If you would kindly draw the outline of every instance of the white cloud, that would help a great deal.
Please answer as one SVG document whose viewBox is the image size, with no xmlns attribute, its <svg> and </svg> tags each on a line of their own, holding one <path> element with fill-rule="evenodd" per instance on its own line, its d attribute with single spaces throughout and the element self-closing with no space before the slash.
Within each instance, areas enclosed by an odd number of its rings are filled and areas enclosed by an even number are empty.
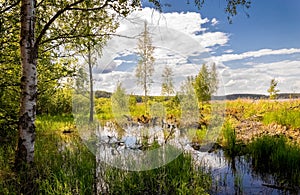
<svg viewBox="0 0 300 195">
<path fill-rule="evenodd" d="M 281 61 L 269 63 L 258 63 L 252 62 L 253 67 L 244 68 L 230 69 L 228 66 L 225 70 L 227 74 L 222 74 L 224 81 L 224 85 L 226 89 L 226 94 L 239 93 L 250 93 L 267 94 L 267 90 L 270 84 L 271 79 L 275 78 L 279 81 L 278 85 L 278 89 L 282 92 L 289 92 L 298 91 L 299 93 L 300 88 L 296 88 L 300 85 L 300 61 L 284 60 L 286 61 Z"/>
<path fill-rule="evenodd" d="M 214 26 L 218 24 L 220 22 L 215 18 L 214 17 L 211 21 L 212 26 Z"/>
<path fill-rule="evenodd" d="M 136 63 L 132 57 L 136 53 L 138 35 L 143 31 L 144 25 L 144 21 L 147 21 L 153 44 L 155 48 L 154 56 L 156 60 L 155 65 L 155 72 L 153 76 L 154 81 L 150 93 L 159 95 L 161 86 L 161 72 L 166 64 L 171 66 L 174 72 L 174 77 L 175 85 L 177 85 L 189 75 L 196 75 L 199 70 L 198 63 L 202 63 L 203 58 L 198 56 L 210 56 L 207 52 L 211 49 L 205 48 L 211 46 L 226 44 L 228 40 L 227 34 L 220 32 L 209 33 L 201 25 L 209 22 L 208 18 L 202 19 L 200 14 L 195 12 L 179 13 L 161 13 L 149 8 L 145 8 L 140 11 L 136 11 L 122 21 L 116 33 L 120 36 L 116 36 L 109 40 L 107 46 L 103 51 L 103 57 L 99 57 L 97 63 L 100 68 L 96 68 L 98 74 L 97 79 L 102 82 L 96 84 L 97 89 L 112 91 L 115 89 L 110 85 L 115 85 L 118 80 L 123 83 L 128 92 L 141 93 L 141 90 L 136 85 L 133 68 L 134 70 Z M 105 74 L 101 74 L 99 70 L 111 70 L 111 73 Z"/>
<path fill-rule="evenodd" d="M 141 11 L 135 12 L 122 21 L 116 33 L 133 38 L 115 37 L 108 42 L 108 46 L 103 51 L 103 57 L 98 58 L 97 74 L 94 76 L 97 81 L 94 88 L 114 92 L 117 81 L 121 81 L 127 93 L 141 94 L 143 93 L 140 87 L 136 85 L 136 80 L 134 70 L 136 63 L 132 57 L 136 51 L 137 37 L 142 31 L 145 19 L 148 22 L 152 38 L 153 44 L 156 47 L 154 55 L 156 59 L 155 66 L 155 72 L 153 76 L 154 83 L 151 88 L 150 94 L 159 95 L 161 88 L 161 74 L 165 65 L 170 66 L 174 72 L 174 80 L 178 90 L 181 81 L 189 75 L 196 75 L 200 69 L 200 65 L 203 61 L 216 62 L 220 78 L 220 91 L 219 95 L 235 93 L 261 93 L 266 94 L 271 78 L 279 79 L 278 87 L 282 92 L 290 90 L 292 86 L 300 86 L 300 61 L 290 60 L 267 63 L 255 60 L 256 58 L 269 55 L 284 55 L 300 53 L 300 49 L 296 48 L 272 50 L 273 49 L 264 49 L 236 54 L 230 49 L 226 50 L 224 55 L 211 57 L 208 51 L 212 51 L 211 47 L 218 45 L 221 46 L 228 44 L 229 39 L 229 35 L 223 32 L 209 32 L 201 25 L 209 22 L 213 25 L 217 25 L 218 21 L 215 18 L 210 21 L 206 18 L 202 19 L 200 14 L 191 12 L 183 13 L 159 13 L 150 8 L 146 8 Z M 242 65 L 248 65 L 245 67 L 237 67 L 233 69 L 225 65 L 221 62 L 227 62 L 240 59 Z M 99 74 L 100 70 L 105 70 L 111 73 L 103 74 Z M 249 61 L 249 58 L 254 58 L 254 60 Z"/>
<path fill-rule="evenodd" d="M 214 61 L 223 62 L 237 60 L 246 59 L 244 58 L 259 57 L 269 55 L 276 55 L 287 54 L 300 53 L 300 49 L 296 48 L 292 48 L 288 49 L 284 48 L 286 49 L 271 50 L 273 49 L 263 49 L 255 51 L 251 51 L 239 54 L 225 54 L 220 56 L 216 56 L 212 57 L 213 62 Z"/>
<path fill-rule="evenodd" d="M 197 38 L 202 46 L 205 47 L 211 47 L 217 45 L 224 45 L 229 41 L 229 37 L 226 33 L 220 32 L 206 32 L 208 33 L 203 33 L 203 34 L 197 37 Z"/>
<path fill-rule="evenodd" d="M 229 50 L 225 50 L 224 53 L 233 53 L 235 51 L 231 49 L 227 49 Z"/>
</svg>

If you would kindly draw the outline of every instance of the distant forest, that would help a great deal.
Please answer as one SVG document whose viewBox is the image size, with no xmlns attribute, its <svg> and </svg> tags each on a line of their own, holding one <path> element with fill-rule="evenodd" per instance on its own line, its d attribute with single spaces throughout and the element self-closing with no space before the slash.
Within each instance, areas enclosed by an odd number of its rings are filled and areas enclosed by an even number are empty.
<svg viewBox="0 0 300 195">
<path fill-rule="evenodd" d="M 244 99 L 268 99 L 269 97 L 268 95 L 256 94 L 228 94 L 230 95 L 220 96 L 213 96 L 212 99 L 215 100 L 226 100 L 224 99 L 230 100 L 234 100 L 239 98 Z M 288 99 L 292 98 L 295 99 L 300 98 L 300 93 L 279 93 L 277 99 Z M 111 92 L 101 91 L 96 91 L 95 93 L 95 97 L 98 98 L 110 98 L 112 94 Z M 136 95 L 138 103 L 139 98 L 141 101 L 141 96 Z"/>
</svg>

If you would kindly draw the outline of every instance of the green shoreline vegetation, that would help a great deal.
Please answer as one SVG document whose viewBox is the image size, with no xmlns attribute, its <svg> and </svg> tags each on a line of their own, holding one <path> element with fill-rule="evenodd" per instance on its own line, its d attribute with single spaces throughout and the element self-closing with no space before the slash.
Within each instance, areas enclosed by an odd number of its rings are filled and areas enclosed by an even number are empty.
<svg viewBox="0 0 300 195">
<path fill-rule="evenodd" d="M 259 100 L 255 101 L 238 99 L 233 101 L 226 101 L 226 115 L 222 132 L 219 137 L 218 144 L 222 146 L 228 156 L 249 155 L 255 171 L 259 171 L 273 174 L 278 180 L 283 181 L 289 185 L 300 185 L 300 147 L 296 136 L 299 131 L 299 122 L 300 100 L 278 101 Z M 95 157 L 83 143 L 74 124 L 74 118 L 70 113 L 61 115 L 39 115 L 37 119 L 35 166 L 31 173 L 34 179 L 33 181 L 35 188 L 28 190 L 34 194 L 90 194 L 94 193 L 96 161 Z M 134 172 L 120 170 L 112 167 L 108 168 L 106 178 L 111 194 L 118 193 L 132 194 L 149 193 L 163 193 L 202 194 L 209 193 L 213 181 L 209 173 L 200 167 L 195 169 L 190 154 L 183 154 L 174 161 L 160 168 L 148 171 Z M 21 187 L 26 188 L 27 183 L 22 183 L 21 178 L 14 173 L 13 168 L 15 139 L 4 141 L 0 148 L 0 194 L 19 194 Z M 244 143 L 239 134 L 244 131 L 238 130 L 239 124 L 246 121 L 262 123 L 260 127 L 264 127 L 276 124 L 285 129 L 284 134 L 280 131 L 271 133 L 263 129 L 260 136 L 252 137 L 250 143 Z M 175 118 L 181 115 L 176 97 L 149 97 L 148 105 L 161 104 L 166 107 L 166 115 L 174 113 Z M 101 121 L 107 121 L 113 118 L 110 98 L 97 98 L 95 102 L 97 118 Z M 131 96 L 129 105 L 131 117 L 138 117 L 145 113 L 145 105 L 136 102 L 136 97 Z M 194 142 L 201 142 L 205 136 L 205 128 L 201 125 L 199 129 L 192 129 L 188 137 Z M 201 120 L 205 120 L 209 123 L 211 108 L 210 104 L 203 104 L 201 110 L 203 114 Z"/>
</svg>

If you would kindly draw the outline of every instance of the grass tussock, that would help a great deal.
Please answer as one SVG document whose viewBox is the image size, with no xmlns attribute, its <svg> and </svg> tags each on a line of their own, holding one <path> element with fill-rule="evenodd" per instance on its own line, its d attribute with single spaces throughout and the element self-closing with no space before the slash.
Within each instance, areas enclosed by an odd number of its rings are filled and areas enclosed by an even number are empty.
<svg viewBox="0 0 300 195">
<path fill-rule="evenodd" d="M 211 187 L 212 180 L 210 175 L 201 168 L 196 168 L 193 164 L 191 156 L 187 154 L 181 154 L 180 156 L 170 163 L 162 167 L 155 169 L 147 171 L 133 172 L 121 170 L 114 168 L 109 168 L 107 176 L 107 181 L 109 181 L 110 190 L 110 194 L 178 194 L 208 194 Z"/>
<path fill-rule="evenodd" d="M 15 174 L 13 170 L 14 151 L 13 143 L 7 148 L 0 147 L 0 194 L 21 194 L 23 190 L 30 194 L 92 194 L 94 182 L 95 158 L 93 154 L 89 151 L 81 141 L 75 130 L 68 134 L 63 134 L 63 131 L 67 129 L 74 128 L 72 116 L 57 116 L 53 117 L 47 116 L 40 116 L 37 120 L 35 151 L 35 163 L 32 168 L 23 173 Z"/>
<path fill-rule="evenodd" d="M 277 181 L 285 181 L 291 185 L 300 186 L 300 147 L 292 143 L 289 143 L 287 139 L 283 136 L 275 137 L 268 136 L 264 136 L 257 139 L 250 144 L 249 147 L 250 154 L 252 158 L 252 164 L 255 170 L 259 172 L 266 173 L 270 173 L 276 177 L 277 177 Z"/>
</svg>

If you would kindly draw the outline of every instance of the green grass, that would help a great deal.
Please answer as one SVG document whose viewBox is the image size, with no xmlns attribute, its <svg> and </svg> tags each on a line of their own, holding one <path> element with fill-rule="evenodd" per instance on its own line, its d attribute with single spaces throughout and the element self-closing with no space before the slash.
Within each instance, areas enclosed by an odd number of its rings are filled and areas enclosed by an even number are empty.
<svg viewBox="0 0 300 195">
<path fill-rule="evenodd" d="M 235 130 L 229 122 L 228 122 L 224 124 L 222 131 L 222 145 L 226 155 L 232 157 L 244 154 L 246 152 L 244 146 L 243 148 L 243 144 L 238 141 L 237 139 Z"/>
<path fill-rule="evenodd" d="M 22 189 L 25 189 L 32 194 L 92 194 L 93 192 L 95 164 L 95 157 L 84 145 L 75 131 L 70 134 L 62 134 L 63 131 L 74 127 L 72 116 L 39 116 L 36 123 L 35 163 L 32 169 L 17 176 L 13 171 L 14 151 L 13 143 L 8 148 L 0 147 L 0 194 L 20 194 Z"/>
<path fill-rule="evenodd" d="M 30 189 L 32 193 L 43 194 L 93 194 L 95 167 L 95 157 L 81 141 L 74 123 L 74 118 L 70 115 L 53 116 L 43 115 L 37 118 L 36 124 L 35 165 L 33 171 L 27 174 L 33 178 L 34 188 Z M 110 168 L 106 175 L 111 194 L 139 194 L 143 193 L 154 194 L 200 194 L 209 192 L 211 185 L 211 177 L 200 168 L 195 169 L 190 155 L 184 154 L 174 161 L 167 165 L 154 170 L 139 172 L 132 172 Z M 281 181 L 287 181 L 296 186 L 300 186 L 300 151 L 299 146 L 290 143 L 283 137 L 276 138 L 264 136 L 252 142 L 247 148 L 253 160 L 252 164 L 256 171 L 274 174 Z M 257 101 L 248 101 L 238 100 L 227 102 L 227 111 L 236 114 L 242 119 L 248 119 L 255 115 L 262 116 L 264 124 L 276 123 L 294 128 L 300 128 L 300 114 L 299 101 L 273 102 L 263 100 Z M 15 140 L 0 145 L 0 194 L 20 194 L 20 189 L 31 182 L 17 175 L 12 171 L 14 159 L 15 145 Z M 221 141 L 226 153 L 231 156 L 240 155 L 244 148 L 237 140 L 234 127 L 237 122 L 233 117 L 228 117 L 223 128 Z M 153 113 L 157 108 L 159 111 L 161 105 L 166 108 L 164 114 L 173 114 L 180 118 L 180 107 L 174 98 L 167 100 L 160 97 L 150 99 L 149 105 L 153 105 Z M 101 98 L 96 100 L 96 111 L 98 118 L 105 121 L 113 118 L 110 99 Z M 139 116 L 145 113 L 145 105 L 131 102 L 129 108 L 132 117 Z M 195 129 L 188 132 L 190 139 L 199 142 L 203 140 L 207 131 Z M 208 105 L 201 112 L 209 123 L 213 121 L 210 116 L 212 108 Z M 64 134 L 64 130 L 71 130 L 72 133 Z M 223 120 L 216 120 L 218 122 Z"/>
<path fill-rule="evenodd" d="M 37 118 L 36 124 L 35 163 L 33 168 L 26 173 L 22 173 L 21 176 L 15 174 L 12 170 L 12 165 L 14 158 L 14 147 L 9 146 L 7 148 L 0 146 L 0 194 L 21 194 L 21 189 L 25 189 L 32 194 L 93 194 L 94 190 L 95 174 L 96 166 L 95 157 L 82 142 L 79 137 L 74 125 L 72 116 L 48 116 L 44 115 Z M 141 194 L 139 193 L 162 194 L 207 194 L 211 185 L 211 179 L 210 175 L 200 168 L 195 168 L 189 155 L 185 154 L 163 167 L 149 171 L 135 172 L 130 172 L 111 168 L 105 172 L 111 194 Z M 63 130 L 72 129 L 73 133 L 64 134 Z"/>
<path fill-rule="evenodd" d="M 155 169 L 147 171 L 133 172 L 121 170 L 114 168 L 110 168 L 107 177 L 107 181 L 109 181 L 110 190 L 110 194 L 178 194 L 207 194 L 211 187 L 212 180 L 210 174 L 206 172 L 200 168 L 195 168 L 192 161 L 191 156 L 187 154 L 181 154 L 180 156 L 170 163 L 162 167 Z"/>
<path fill-rule="evenodd" d="M 288 126 L 295 128 L 300 128 L 300 110 L 290 110 L 282 109 L 280 110 L 266 113 L 263 117 L 263 121 L 265 125 L 266 124 L 277 123 L 281 125 Z"/>
<path fill-rule="evenodd" d="M 250 152 L 250 156 L 252 157 L 252 164 L 254 168 L 257 172 L 267 173 L 271 173 L 271 174 L 276 176 L 278 181 L 286 181 L 292 185 L 300 186 L 300 146 L 288 142 L 286 138 L 282 136 L 278 137 L 264 136 L 257 139 L 251 143 L 248 147 Z"/>
</svg>

